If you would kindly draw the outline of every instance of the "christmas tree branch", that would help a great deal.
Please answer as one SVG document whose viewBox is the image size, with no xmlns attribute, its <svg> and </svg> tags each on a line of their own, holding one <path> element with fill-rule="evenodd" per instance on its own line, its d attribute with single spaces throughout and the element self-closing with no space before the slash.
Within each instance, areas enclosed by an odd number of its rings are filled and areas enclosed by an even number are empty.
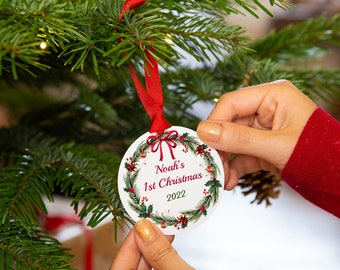
<svg viewBox="0 0 340 270">
<path fill-rule="evenodd" d="M 182 6 L 171 3 L 155 1 L 151 4 L 147 4 L 130 13 L 125 13 L 124 20 L 118 23 L 122 2 L 117 0 L 93 1 L 77 1 L 73 3 L 66 0 L 56 3 L 50 0 L 38 1 L 40 3 L 3 0 L 0 10 L 1 25 L 0 38 L 0 47 L 7 49 L 0 55 L 0 72 L 11 72 L 14 78 L 18 78 L 18 68 L 34 75 L 29 66 L 45 69 L 50 66 L 40 60 L 50 51 L 40 48 L 40 44 L 44 43 L 54 51 L 59 53 L 66 65 L 71 64 L 71 71 L 77 69 L 84 71 L 85 66 L 91 65 L 98 76 L 100 63 L 107 61 L 111 64 L 119 66 L 129 59 L 145 59 L 145 52 L 151 47 L 157 51 L 156 57 L 160 64 L 164 66 L 171 64 L 173 60 L 181 56 L 166 41 L 166 34 L 176 34 L 175 44 L 194 56 L 200 61 L 209 56 L 204 50 L 209 50 L 211 54 L 218 58 L 225 54 L 234 52 L 240 44 L 240 53 L 247 49 L 240 43 L 246 39 L 241 36 L 243 29 L 239 27 L 232 27 L 222 20 L 222 16 L 217 16 L 217 8 L 229 14 L 230 12 L 237 13 L 239 9 L 233 5 L 220 1 L 184 1 Z M 250 3 L 246 1 L 236 1 L 240 7 L 252 12 L 258 7 L 269 12 L 260 2 L 255 0 Z M 192 47 L 186 44 L 191 42 L 200 48 L 199 54 Z M 210 13 L 215 15 L 215 19 L 202 17 L 204 13 Z M 269 1 L 273 6 L 277 1 Z M 179 13 L 175 18 L 172 13 Z M 186 10 L 185 5 L 191 8 Z M 279 1 L 280 5 L 285 1 Z M 186 31 L 183 26 L 187 27 Z"/>
<path fill-rule="evenodd" d="M 18 270 L 30 269 L 35 270 L 58 269 L 71 269 L 71 264 L 70 260 L 72 256 L 67 251 L 58 241 L 54 239 L 45 232 L 37 230 L 34 230 L 33 234 L 27 234 L 26 230 L 19 226 L 12 221 L 9 227 L 0 227 L 0 269 L 13 269 L 13 267 Z"/>
<path fill-rule="evenodd" d="M 194 103 L 203 100 L 213 101 L 225 92 L 252 85 L 283 78 L 291 80 L 303 91 L 315 99 L 321 98 L 330 103 L 340 95 L 340 70 L 320 70 L 313 68 L 309 70 L 296 64 L 296 60 L 303 61 L 316 58 L 330 45 L 339 45 L 339 15 L 329 18 L 315 18 L 270 34 L 266 37 L 253 42 L 244 36 L 244 29 L 237 25 L 231 25 L 224 20 L 230 13 L 255 15 L 260 9 L 270 15 L 270 5 L 290 8 L 286 1 L 209 0 L 167 1 L 157 0 L 147 1 L 138 8 L 129 11 L 119 20 L 124 1 L 120 0 L 0 0 L 0 104 L 10 110 L 14 125 L 0 130 L 0 268 L 10 268 L 15 264 L 18 269 L 69 269 L 68 258 L 60 244 L 38 229 L 41 225 L 36 212 L 48 214 L 42 198 L 53 201 L 55 193 L 72 197 L 71 205 L 80 218 L 89 217 L 89 226 L 95 226 L 106 217 L 111 216 L 116 226 L 119 221 L 132 222 L 121 205 L 117 189 L 117 173 L 121 156 L 132 141 L 149 128 L 150 121 L 139 101 L 128 70 L 127 61 L 137 67 L 144 66 L 146 52 L 151 53 L 163 67 L 161 76 L 165 104 L 164 112 L 170 123 L 195 129 L 199 120 L 187 111 Z M 241 182 L 246 189 L 245 194 L 256 192 L 255 200 L 269 203 L 269 199 L 277 197 L 278 191 L 273 189 L 279 182 L 263 173 L 247 176 L 246 182 Z M 179 65 L 181 57 L 180 48 L 204 64 L 200 68 L 184 67 Z M 204 61 L 215 58 L 219 60 L 215 66 L 205 65 Z"/>
<path fill-rule="evenodd" d="M 194 10 L 215 16 L 221 15 L 224 16 L 232 14 L 244 14 L 242 15 L 250 14 L 258 19 L 258 9 L 262 10 L 270 16 L 273 16 L 270 10 L 265 6 L 277 6 L 283 9 L 288 9 L 292 7 L 290 3 L 284 0 L 271 0 L 267 1 L 249 0 L 240 0 L 230 1 L 226 2 L 225 0 L 210 0 L 198 1 L 192 0 L 182 1 L 180 5 L 174 5 L 168 1 L 157 0 L 152 2 L 151 4 L 170 10 L 174 10 L 179 13 L 189 12 Z"/>
<path fill-rule="evenodd" d="M 14 145 L 19 150 L 25 147 L 30 150 L 22 151 L 20 159 L 12 165 L 4 167 L 0 184 L 0 191 L 5 194 L 0 203 L 0 219 L 7 224 L 12 220 L 16 220 L 24 226 L 28 232 L 39 225 L 35 212 L 47 213 L 41 196 L 46 196 L 49 200 L 53 198 L 51 194 L 56 186 L 60 186 L 61 190 L 66 196 L 71 194 L 74 198 L 72 204 L 76 212 L 78 212 L 80 202 L 84 204 L 79 213 L 79 217 L 82 219 L 91 213 L 92 215 L 88 224 L 93 227 L 110 214 L 123 219 L 125 212 L 119 202 L 116 181 L 112 180 L 116 178 L 118 165 L 120 159 L 111 154 L 104 154 L 88 146 L 65 144 L 57 146 L 56 141 L 45 134 L 38 133 L 26 128 L 15 127 L 9 130 L 2 130 L 1 137 L 1 148 L 13 149 Z M 9 177 L 18 181 L 7 181 Z M 22 133 L 18 134 L 16 129 L 20 129 Z M 17 136 L 10 136 L 13 132 Z"/>
<path fill-rule="evenodd" d="M 317 100 L 321 99 L 332 108 L 333 107 L 338 105 L 337 103 L 333 103 L 340 99 L 340 69 L 328 70 L 316 69 L 312 69 L 307 71 L 303 70 L 297 70 L 294 75 L 297 84 L 305 94 L 309 95 L 312 99 Z"/>
<path fill-rule="evenodd" d="M 221 59 L 228 60 L 228 55 L 233 54 L 244 54 L 248 52 L 248 50 L 245 44 L 249 39 L 243 35 L 245 30 L 244 28 L 237 26 L 232 26 L 225 22 L 208 18 L 204 18 L 197 16 L 192 17 L 182 17 L 176 19 L 179 23 L 176 29 L 170 25 L 167 29 L 167 34 L 170 34 L 174 44 L 193 56 L 199 61 L 210 60 L 212 55 L 217 60 Z"/>
<path fill-rule="evenodd" d="M 326 17 L 320 17 L 302 21 L 301 23 L 287 26 L 279 32 L 273 32 L 264 38 L 256 40 L 250 47 L 259 58 L 271 58 L 272 60 L 287 64 L 292 64 L 296 65 L 296 60 L 306 60 L 320 56 L 327 50 L 325 46 L 330 44 L 339 45 L 340 35 L 340 15 L 338 14 L 330 18 Z"/>
</svg>

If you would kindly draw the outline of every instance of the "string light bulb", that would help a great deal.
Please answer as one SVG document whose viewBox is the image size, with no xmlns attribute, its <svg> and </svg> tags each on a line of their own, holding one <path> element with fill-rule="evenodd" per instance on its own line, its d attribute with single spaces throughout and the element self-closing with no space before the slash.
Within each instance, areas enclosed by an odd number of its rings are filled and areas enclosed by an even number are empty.
<svg viewBox="0 0 340 270">
<path fill-rule="evenodd" d="M 41 48 L 39 49 L 46 50 L 48 46 L 47 43 L 48 42 L 42 41 L 39 46 Z"/>
<path fill-rule="evenodd" d="M 170 34 L 166 34 L 165 39 L 165 40 L 168 44 L 173 45 L 174 43 L 173 44 L 172 36 Z"/>
</svg>

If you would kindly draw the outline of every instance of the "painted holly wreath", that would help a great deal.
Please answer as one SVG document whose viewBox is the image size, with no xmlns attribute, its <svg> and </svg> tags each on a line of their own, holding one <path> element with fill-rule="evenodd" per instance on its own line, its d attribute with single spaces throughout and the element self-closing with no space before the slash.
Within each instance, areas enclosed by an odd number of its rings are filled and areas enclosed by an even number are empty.
<svg viewBox="0 0 340 270">
<path fill-rule="evenodd" d="M 221 182 L 216 178 L 220 171 L 211 154 L 211 149 L 205 144 L 199 142 L 195 136 L 191 136 L 186 132 L 181 135 L 175 130 L 166 131 L 161 135 L 150 135 L 147 140 L 140 143 L 136 150 L 131 157 L 127 158 L 124 165 L 126 172 L 123 177 L 125 185 L 123 190 L 128 193 L 130 199 L 128 203 L 131 208 L 137 213 L 139 218 L 148 218 L 164 229 L 173 225 L 178 230 L 186 228 L 190 222 L 197 222 L 202 216 L 206 216 L 210 206 L 217 203 L 219 195 L 219 190 L 222 186 Z M 136 184 L 139 173 L 139 162 L 147 157 L 148 151 L 160 153 L 160 160 L 163 160 L 163 145 L 168 147 L 173 160 L 175 158 L 172 149 L 179 145 L 183 146 L 182 152 L 190 152 L 196 156 L 203 158 L 205 169 L 209 175 L 209 179 L 205 184 L 205 188 L 203 191 L 203 196 L 194 209 L 181 211 L 179 216 L 172 216 L 169 214 L 161 214 L 155 213 L 152 204 L 147 205 L 148 197 L 141 197 Z"/>
</svg>

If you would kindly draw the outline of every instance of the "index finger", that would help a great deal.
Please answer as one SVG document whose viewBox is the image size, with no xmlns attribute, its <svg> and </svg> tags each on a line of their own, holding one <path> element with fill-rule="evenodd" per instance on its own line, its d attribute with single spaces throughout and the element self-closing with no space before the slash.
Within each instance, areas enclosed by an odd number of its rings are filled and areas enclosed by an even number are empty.
<svg viewBox="0 0 340 270">
<path fill-rule="evenodd" d="M 210 114 L 208 118 L 210 120 L 225 121 L 229 121 L 231 122 L 237 119 L 240 119 L 255 115 L 258 111 L 263 101 L 270 91 L 274 90 L 284 82 L 284 80 L 280 80 L 272 82 L 244 88 L 231 92 L 229 92 L 221 96 L 219 100 Z"/>
<path fill-rule="evenodd" d="M 178 255 L 176 250 L 173 247 L 166 236 L 150 221 L 146 219 L 142 219 L 135 224 L 135 238 L 137 246 L 139 247 L 146 261 L 156 269 L 169 270 L 175 269 L 180 270 L 192 270 L 193 268 L 188 264 Z"/>
<path fill-rule="evenodd" d="M 123 243 L 110 268 L 110 270 L 129 269 L 137 269 L 139 263 L 141 258 L 141 253 L 135 242 L 134 237 L 134 229 L 132 229 L 127 236 Z"/>
</svg>

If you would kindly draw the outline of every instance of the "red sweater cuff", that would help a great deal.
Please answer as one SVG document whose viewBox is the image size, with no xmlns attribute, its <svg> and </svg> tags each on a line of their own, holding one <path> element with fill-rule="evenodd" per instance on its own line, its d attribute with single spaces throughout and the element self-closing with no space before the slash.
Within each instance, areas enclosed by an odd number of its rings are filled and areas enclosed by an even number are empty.
<svg viewBox="0 0 340 270">
<path fill-rule="evenodd" d="M 338 122 L 328 114 L 319 108 L 314 111 L 301 134 L 293 152 L 282 173 L 282 178 L 295 190 L 308 200 L 336 216 L 340 217 L 340 123 Z"/>
</svg>

